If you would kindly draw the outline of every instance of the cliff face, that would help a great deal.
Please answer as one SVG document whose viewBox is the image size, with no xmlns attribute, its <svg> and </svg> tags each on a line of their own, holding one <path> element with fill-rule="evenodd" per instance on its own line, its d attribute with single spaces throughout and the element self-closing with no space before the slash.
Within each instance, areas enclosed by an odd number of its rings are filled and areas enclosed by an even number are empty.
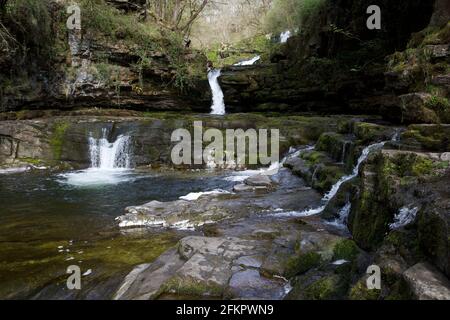
<svg viewBox="0 0 450 320">
<path fill-rule="evenodd" d="M 439 116 L 419 117 L 412 115 L 403 116 L 410 111 L 402 112 L 403 99 L 398 96 L 415 91 L 409 83 L 400 90 L 392 86 L 399 86 L 403 80 L 401 73 L 396 75 L 392 73 L 393 64 L 391 55 L 397 52 L 411 52 L 412 47 L 422 49 L 429 45 L 430 54 L 424 54 L 425 59 L 417 60 L 416 66 L 439 65 L 440 70 L 415 76 L 412 81 L 426 87 L 432 77 L 439 76 L 434 82 L 447 86 L 444 74 L 447 73 L 449 58 L 447 49 L 450 42 L 447 34 L 450 11 L 445 1 L 428 2 L 418 1 L 409 1 L 405 3 L 382 1 L 375 2 L 355 0 L 351 1 L 331 1 L 303 26 L 299 34 L 289 39 L 286 45 L 272 56 L 272 64 L 240 68 L 225 68 L 221 81 L 225 92 L 226 104 L 232 109 L 260 111 L 270 110 L 277 111 L 302 111 L 348 113 L 368 113 L 381 114 L 392 120 L 400 122 L 428 122 L 447 121 Z M 368 30 L 366 26 L 366 9 L 371 4 L 378 4 L 382 12 L 382 30 Z M 448 100 L 447 92 L 442 92 L 439 96 Z M 411 113 L 421 109 L 415 103 Z M 422 42 L 413 41 L 421 34 Z M 433 42 L 423 42 L 424 38 L 433 39 Z"/>
<path fill-rule="evenodd" d="M 199 77 L 207 77 L 202 73 L 207 61 L 201 53 L 183 48 L 182 39 L 171 33 L 162 33 L 150 22 L 143 23 L 136 12 L 131 11 L 123 2 L 80 2 L 82 23 L 81 30 L 71 30 L 66 27 L 66 21 L 69 16 L 66 12 L 69 2 L 52 0 L 43 2 L 26 14 L 22 13 L 19 2 L 11 2 L 12 13 L 4 18 L 6 26 L 17 41 L 24 43 L 24 50 L 28 52 L 22 56 L 21 48 L 0 53 L 1 72 L 0 111 L 27 109 L 69 108 L 90 106 L 130 108 L 144 110 L 189 110 L 195 103 L 189 97 L 197 95 L 193 90 L 193 83 Z M 37 28 L 36 33 L 41 34 L 43 39 L 32 40 L 32 35 L 23 34 L 14 28 L 16 19 L 24 30 Z M 36 20 L 36 27 L 29 22 Z"/>
</svg>

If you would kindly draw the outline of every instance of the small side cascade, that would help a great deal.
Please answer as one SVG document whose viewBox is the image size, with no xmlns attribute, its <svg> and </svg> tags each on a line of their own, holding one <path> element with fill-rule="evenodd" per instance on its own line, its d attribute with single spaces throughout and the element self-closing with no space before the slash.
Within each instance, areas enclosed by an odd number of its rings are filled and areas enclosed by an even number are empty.
<svg viewBox="0 0 450 320">
<path fill-rule="evenodd" d="M 248 60 L 242 61 L 235 64 L 233 65 L 236 66 L 248 66 L 253 65 L 262 58 L 258 55 L 253 58 Z"/>
<path fill-rule="evenodd" d="M 322 213 L 326 206 L 336 195 L 340 189 L 341 186 L 346 182 L 353 179 L 358 175 L 360 166 L 364 163 L 372 151 L 379 150 L 383 148 L 388 141 L 384 141 L 372 144 L 364 148 L 351 174 L 343 176 L 339 181 L 334 184 L 329 192 L 325 194 L 322 200 L 322 206 L 315 208 L 308 209 L 301 212 L 291 212 L 287 215 L 292 216 L 309 216 Z M 390 141 L 399 141 L 399 132 L 396 132 L 393 136 Z"/>
</svg>

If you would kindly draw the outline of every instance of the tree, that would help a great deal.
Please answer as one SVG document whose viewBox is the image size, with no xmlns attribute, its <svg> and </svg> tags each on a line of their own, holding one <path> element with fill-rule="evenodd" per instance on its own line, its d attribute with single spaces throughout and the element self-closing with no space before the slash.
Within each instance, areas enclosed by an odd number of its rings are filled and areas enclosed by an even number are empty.
<svg viewBox="0 0 450 320">
<path fill-rule="evenodd" d="M 165 28 L 174 31 L 182 32 L 184 34 L 188 34 L 193 23 L 208 4 L 210 0 L 169 0 L 151 1 L 147 0 L 145 7 L 145 17 L 150 16 L 156 23 Z"/>
</svg>

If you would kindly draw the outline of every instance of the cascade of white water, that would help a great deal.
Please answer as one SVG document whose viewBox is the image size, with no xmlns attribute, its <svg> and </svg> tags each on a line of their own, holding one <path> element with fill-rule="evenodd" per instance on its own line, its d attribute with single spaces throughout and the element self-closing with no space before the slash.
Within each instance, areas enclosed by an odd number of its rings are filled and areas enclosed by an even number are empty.
<svg viewBox="0 0 450 320">
<path fill-rule="evenodd" d="M 218 81 L 218 77 L 222 74 L 220 69 L 214 69 L 208 72 L 208 80 L 212 91 L 213 101 L 211 108 L 211 114 L 216 115 L 224 115 L 225 113 L 224 95 Z"/>
<path fill-rule="evenodd" d="M 247 66 L 255 64 L 256 62 L 260 60 L 261 57 L 258 55 L 251 59 L 239 62 L 235 64 L 233 65 L 235 66 Z"/>
<path fill-rule="evenodd" d="M 130 168 L 130 137 L 126 136 L 119 136 L 114 143 L 110 143 L 107 139 L 107 129 L 102 129 L 102 136 L 100 139 L 96 139 L 91 136 L 89 138 L 89 146 L 91 166 L 93 168 L 109 170 L 122 168 L 123 169 Z"/>
<path fill-rule="evenodd" d="M 328 222 L 326 223 L 330 225 L 331 225 L 340 229 L 346 229 L 347 227 L 347 223 L 348 217 L 350 213 L 351 207 L 351 202 L 349 201 L 344 205 L 346 206 L 342 207 L 338 214 L 338 216 L 334 221 Z"/>
<path fill-rule="evenodd" d="M 293 212 L 278 214 L 276 215 L 285 216 L 308 216 L 322 213 L 329 201 L 333 199 L 336 195 L 343 184 L 348 181 L 354 178 L 358 175 L 359 169 L 361 165 L 367 158 L 372 151 L 380 149 L 389 141 L 384 141 L 382 142 L 376 143 L 368 146 L 364 148 L 359 158 L 355 167 L 350 175 L 343 176 L 338 182 L 333 185 L 331 189 L 322 199 L 323 205 L 319 207 L 305 210 L 301 212 Z M 398 132 L 392 137 L 391 141 L 398 141 L 399 136 Z"/>
<path fill-rule="evenodd" d="M 399 210 L 399 212 L 395 215 L 394 219 L 394 223 L 389 224 L 390 229 L 393 230 L 401 228 L 413 222 L 414 221 L 419 210 L 419 208 L 417 207 L 410 208 L 408 207 L 404 207 Z"/>
<path fill-rule="evenodd" d="M 335 194 L 336 195 L 340 188 L 342 184 L 354 178 L 358 175 L 359 169 L 361 165 L 367 158 L 372 151 L 380 149 L 388 142 L 386 141 L 383 142 L 377 143 L 368 146 L 368 147 L 364 148 L 357 162 L 357 164 L 350 175 L 343 176 L 337 183 L 333 185 L 331 189 L 323 198 L 323 200 L 328 202 L 329 201 L 334 198 Z"/>
<path fill-rule="evenodd" d="M 280 34 L 280 43 L 286 43 L 287 41 L 291 36 L 291 32 L 288 30 L 285 31 Z"/>
</svg>

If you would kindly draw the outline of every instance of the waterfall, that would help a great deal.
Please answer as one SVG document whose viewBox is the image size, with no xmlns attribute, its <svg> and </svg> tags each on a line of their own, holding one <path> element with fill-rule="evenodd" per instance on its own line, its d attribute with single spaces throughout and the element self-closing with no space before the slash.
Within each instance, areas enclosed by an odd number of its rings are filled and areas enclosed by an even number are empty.
<svg viewBox="0 0 450 320">
<path fill-rule="evenodd" d="M 358 159 L 357 164 L 350 175 L 343 176 L 337 183 L 333 185 L 331 189 L 323 198 L 323 200 L 327 202 L 334 198 L 334 197 L 340 189 L 341 185 L 350 180 L 354 178 L 358 175 L 359 169 L 361 165 L 367 158 L 372 151 L 380 149 L 388 142 L 386 141 L 383 142 L 377 143 L 370 145 L 367 147 L 363 149 L 362 153 Z"/>
<path fill-rule="evenodd" d="M 342 185 L 346 182 L 354 178 L 358 175 L 359 169 L 362 163 L 365 161 L 372 151 L 381 149 L 389 141 L 382 141 L 384 142 L 375 143 L 368 146 L 364 148 L 359 158 L 355 167 L 350 175 L 343 176 L 340 180 L 333 185 L 331 189 L 322 199 L 322 206 L 315 208 L 309 209 L 299 212 L 293 212 L 277 214 L 279 216 L 292 216 L 301 217 L 313 215 L 322 213 L 326 206 L 336 195 Z M 399 137 L 399 133 L 395 133 L 391 140 L 392 141 L 398 141 Z"/>
<path fill-rule="evenodd" d="M 338 214 L 338 216 L 335 220 L 330 222 L 326 222 L 327 224 L 343 230 L 347 229 L 347 223 L 348 217 L 350 213 L 351 207 L 351 202 L 349 201 L 344 205 L 346 206 L 342 207 Z"/>
<path fill-rule="evenodd" d="M 408 207 L 404 207 L 399 210 L 399 212 L 395 215 L 394 220 L 394 222 L 388 225 L 391 230 L 399 229 L 413 222 L 414 221 L 419 210 L 419 208 L 417 207 L 410 208 Z"/>
<path fill-rule="evenodd" d="M 211 89 L 213 98 L 213 102 L 211 108 L 211 114 L 214 115 L 224 115 L 225 113 L 224 95 L 218 81 L 218 77 L 222 74 L 220 69 L 214 69 L 208 72 L 208 79 Z"/>
<path fill-rule="evenodd" d="M 61 183 L 77 187 L 93 187 L 118 184 L 134 178 L 133 173 L 130 169 L 131 165 L 132 152 L 131 147 L 131 137 L 122 135 L 113 142 L 107 141 L 108 133 L 107 129 L 102 129 L 102 134 L 101 138 L 94 138 L 91 133 L 88 139 L 89 153 L 91 165 L 89 169 L 66 173 L 59 175 Z"/>
<path fill-rule="evenodd" d="M 236 66 L 247 66 L 255 64 L 255 63 L 261 59 L 262 58 L 258 55 L 251 59 L 239 62 L 233 65 Z"/>
<path fill-rule="evenodd" d="M 91 168 L 107 170 L 118 169 L 125 169 L 130 168 L 130 137 L 121 135 L 117 138 L 115 142 L 110 143 L 107 138 L 107 129 L 102 129 L 102 137 L 98 139 L 93 138 L 91 134 L 88 141 L 89 143 L 89 148 L 91 164 Z"/>
<path fill-rule="evenodd" d="M 291 32 L 288 30 L 285 31 L 280 34 L 280 43 L 286 43 L 287 41 L 291 36 Z"/>
</svg>

